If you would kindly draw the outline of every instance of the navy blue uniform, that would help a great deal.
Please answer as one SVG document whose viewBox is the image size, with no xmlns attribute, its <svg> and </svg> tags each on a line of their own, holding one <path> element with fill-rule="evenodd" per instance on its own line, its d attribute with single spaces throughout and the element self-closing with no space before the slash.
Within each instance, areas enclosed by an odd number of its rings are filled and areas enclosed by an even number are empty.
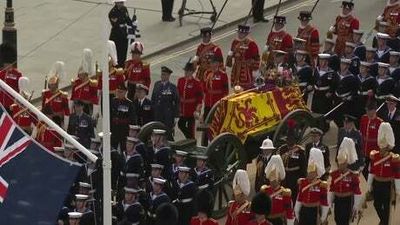
<svg viewBox="0 0 400 225">
<path fill-rule="evenodd" d="M 192 179 L 198 187 L 200 189 L 204 189 L 211 190 L 213 186 L 214 182 L 214 180 L 213 171 L 207 167 L 202 170 L 197 170 L 199 169 L 195 168 L 191 171 L 191 175 Z"/>
<path fill-rule="evenodd" d="M 137 99 L 134 102 L 136 112 L 134 113 L 137 115 L 137 119 L 136 124 L 142 126 L 152 121 L 153 121 L 153 111 L 151 99 L 145 98 L 141 101 Z"/>
<path fill-rule="evenodd" d="M 354 107 L 356 103 L 356 97 L 358 93 L 359 82 L 357 77 L 352 74 L 348 74 L 343 76 L 341 74 L 339 77 L 340 79 L 337 88 L 335 92 L 335 105 L 337 105 L 344 101 L 344 104 L 332 114 L 336 124 L 340 127 L 343 126 L 343 115 L 346 114 L 353 115 L 357 115 L 356 108 Z"/>
<path fill-rule="evenodd" d="M 171 151 L 170 147 L 165 146 L 158 149 L 153 149 L 153 151 L 149 151 L 149 158 L 152 162 L 153 163 L 159 164 L 164 166 L 162 173 L 162 177 L 163 177 L 167 179 L 171 179 L 172 172 L 171 157 Z"/>
<path fill-rule="evenodd" d="M 364 44 L 362 43 L 358 43 L 355 48 L 354 51 L 354 55 L 358 57 L 361 61 L 365 61 L 366 55 L 366 48 Z"/>
<path fill-rule="evenodd" d="M 123 153 L 126 148 L 126 139 L 128 135 L 129 131 L 129 125 L 134 124 L 135 120 L 135 112 L 133 102 L 126 98 L 123 99 L 113 98 L 111 102 L 110 114 L 111 136 L 111 145 L 113 149 L 118 149 L 118 145 Z"/>
<path fill-rule="evenodd" d="M 313 70 L 311 66 L 307 65 L 300 67 L 296 67 L 297 72 L 297 76 L 299 84 L 299 86 L 303 94 L 303 99 L 306 103 L 307 102 L 307 98 L 310 91 L 308 89 L 307 91 L 307 86 L 314 86 L 315 80 L 314 82 Z"/>
<path fill-rule="evenodd" d="M 321 71 L 317 68 L 314 72 L 314 78 L 316 81 L 314 87 L 314 94 L 312 104 L 312 111 L 317 113 L 324 114 L 330 111 L 333 107 L 334 93 L 338 84 L 339 78 L 336 72 L 330 69 L 327 72 Z M 328 93 L 333 94 L 329 97 L 325 96 Z"/>
<path fill-rule="evenodd" d="M 375 97 L 376 97 L 377 100 L 379 105 L 385 101 L 385 98 L 392 94 L 394 94 L 395 88 L 395 83 L 394 79 L 388 76 L 384 77 L 386 78 L 377 78 L 378 85 Z"/>
<path fill-rule="evenodd" d="M 376 50 L 375 61 L 378 62 L 389 63 L 389 61 L 390 53 L 389 53 L 392 49 L 388 47 L 386 49 L 382 51 Z"/>
<path fill-rule="evenodd" d="M 196 194 L 198 189 L 195 183 L 189 180 L 189 181 L 184 184 L 177 182 L 179 181 L 176 182 L 174 187 L 174 191 L 176 198 L 173 202 L 177 208 L 179 212 L 179 220 L 178 225 L 186 225 L 190 224 L 190 220 L 195 214 L 194 200 L 195 194 Z"/>
<path fill-rule="evenodd" d="M 144 209 L 140 203 L 136 202 L 132 204 L 126 204 L 122 201 L 113 207 L 113 218 L 114 218 L 119 222 L 124 221 L 128 221 L 131 223 L 136 223 L 143 222 L 145 217 L 145 214 Z"/>
<path fill-rule="evenodd" d="M 163 192 L 159 193 L 161 194 L 156 195 L 152 193 L 150 193 L 149 200 L 149 209 L 147 213 L 148 217 L 147 225 L 153 225 L 155 224 L 156 216 L 156 211 L 159 206 L 164 203 L 170 203 L 171 201 L 171 200 L 167 194 Z"/>
<path fill-rule="evenodd" d="M 112 27 L 109 39 L 115 42 L 117 52 L 118 64 L 119 67 L 123 67 L 126 59 L 128 45 L 127 32 L 126 25 L 132 25 L 132 22 L 129 16 L 128 9 L 124 6 L 120 8 L 116 6 L 114 6 L 109 13 L 109 19 Z"/>
<path fill-rule="evenodd" d="M 350 72 L 354 75 L 360 74 L 359 73 L 360 61 L 359 57 L 358 57 L 354 55 L 354 56 L 349 59 L 351 59 L 351 63 L 349 69 Z"/>
<path fill-rule="evenodd" d="M 360 75 L 358 75 L 359 84 L 358 94 L 356 104 L 358 109 L 358 113 L 357 117 L 361 117 L 362 115 L 366 113 L 365 108 L 367 103 L 369 99 L 373 99 L 374 97 L 373 95 L 375 94 L 377 86 L 378 86 L 377 80 L 373 77 L 369 75 L 370 76 L 363 77 Z M 370 97 L 367 93 L 371 90 L 372 92 L 372 96 Z"/>
<path fill-rule="evenodd" d="M 335 71 L 339 71 L 340 67 L 340 59 L 339 57 L 335 52 L 331 51 L 325 51 L 322 53 L 326 54 L 330 54 L 329 63 L 329 68 L 330 68 Z"/>
<path fill-rule="evenodd" d="M 95 136 L 94 133 L 94 127 L 92 118 L 87 114 L 83 112 L 79 117 L 76 113 L 72 113 L 70 117 L 67 131 L 69 134 L 77 136 L 78 138 L 79 143 L 83 145 L 84 147 L 88 148 L 90 147 L 91 139 Z"/>
</svg>

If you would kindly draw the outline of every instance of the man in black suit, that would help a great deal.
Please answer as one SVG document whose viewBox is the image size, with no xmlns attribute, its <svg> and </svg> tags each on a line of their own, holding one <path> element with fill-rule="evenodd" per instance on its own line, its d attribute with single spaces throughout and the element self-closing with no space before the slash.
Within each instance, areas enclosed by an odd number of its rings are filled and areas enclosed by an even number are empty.
<svg viewBox="0 0 400 225">
<path fill-rule="evenodd" d="M 137 84 L 136 88 L 137 98 L 134 102 L 137 118 L 137 125 L 142 126 L 149 122 L 153 121 L 153 111 L 152 104 L 151 100 L 147 98 L 148 90 L 146 86 L 141 84 Z"/>
<path fill-rule="evenodd" d="M 78 100 L 74 102 L 74 113 L 70 115 L 68 127 L 67 131 L 68 133 L 77 137 L 80 144 L 82 144 L 85 148 L 89 148 L 90 146 L 91 140 L 94 136 L 94 127 L 92 118 L 87 114 L 83 111 L 84 104 L 82 101 Z"/>
<path fill-rule="evenodd" d="M 400 103 L 400 99 L 392 95 L 386 98 L 386 107 L 383 107 L 378 113 L 379 117 L 383 119 L 385 122 L 389 122 L 393 130 L 395 137 L 395 147 L 393 148 L 393 152 L 398 154 L 399 152 L 400 154 L 400 110 L 396 108 L 399 103 Z"/>
<path fill-rule="evenodd" d="M 264 6 L 265 0 L 252 0 L 253 14 L 253 19 L 254 23 L 261 22 L 268 22 L 268 18 L 267 20 L 263 15 L 264 11 Z"/>
</svg>

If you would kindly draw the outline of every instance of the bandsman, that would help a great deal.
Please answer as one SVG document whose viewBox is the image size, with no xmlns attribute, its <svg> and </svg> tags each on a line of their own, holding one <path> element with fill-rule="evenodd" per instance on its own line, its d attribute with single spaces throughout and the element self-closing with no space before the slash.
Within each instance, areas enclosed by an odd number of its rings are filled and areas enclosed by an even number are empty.
<svg viewBox="0 0 400 225">
<path fill-rule="evenodd" d="M 362 61 L 364 61 L 365 60 L 366 48 L 365 44 L 361 41 L 361 39 L 364 33 L 364 31 L 362 30 L 356 29 L 358 30 L 353 30 L 352 44 L 353 42 L 355 45 L 354 52 L 353 52 L 355 56 L 356 56 Z"/>
<path fill-rule="evenodd" d="M 18 101 L 14 101 L 16 102 L 10 106 L 10 110 L 11 114 L 10 114 L 19 127 L 23 129 L 27 134 L 31 135 L 37 120 L 35 115 L 30 112 L 27 107 L 22 106 Z M 30 80 L 26 77 L 22 77 L 18 80 L 18 84 L 20 89 L 20 95 L 26 99 L 26 100 L 30 101 L 31 95 L 28 91 Z"/>
<path fill-rule="evenodd" d="M 203 97 L 203 92 L 201 82 L 194 78 L 193 76 L 195 69 L 193 63 L 187 62 L 184 68 L 185 76 L 178 79 L 177 86 L 180 102 L 180 117 L 178 123 L 179 128 L 187 139 L 194 138 L 195 136 L 195 119 L 200 117 L 202 105 Z"/>
<path fill-rule="evenodd" d="M 214 183 L 214 178 L 213 171 L 209 168 L 207 166 L 207 159 L 208 159 L 207 155 L 203 155 L 197 154 L 193 156 L 196 160 L 196 166 L 191 172 L 191 179 L 197 186 L 200 190 L 206 189 L 207 190 L 212 190 Z"/>
<path fill-rule="evenodd" d="M 163 188 L 167 181 L 165 179 L 157 178 L 153 178 L 152 190 L 149 194 L 150 207 L 147 214 L 148 214 L 148 225 L 155 225 L 156 215 L 156 211 L 158 207 L 164 203 L 171 203 L 171 200 L 168 195 L 164 192 Z"/>
<path fill-rule="evenodd" d="M 400 195 L 400 160 L 399 155 L 391 152 L 395 145 L 395 137 L 392 128 L 388 122 L 382 122 L 378 130 L 378 136 L 377 140 L 378 144 L 378 149 L 371 151 L 370 155 L 371 163 L 367 183 L 368 191 L 373 195 L 375 209 L 382 225 L 389 225 L 390 215 L 390 208 L 392 193 L 392 186 L 394 181 L 396 196 Z"/>
<path fill-rule="evenodd" d="M 171 178 L 172 169 L 171 158 L 171 149 L 168 145 L 167 139 L 166 136 L 166 131 L 161 129 L 154 129 L 152 133 L 151 139 L 152 143 L 152 149 L 149 153 L 149 158 L 148 158 L 150 162 L 160 164 L 164 166 L 163 172 L 162 173 L 162 177 L 163 177 L 168 180 Z"/>
<path fill-rule="evenodd" d="M 128 93 L 127 97 L 132 101 L 136 98 L 135 93 L 137 84 L 142 84 L 149 88 L 151 83 L 150 72 L 150 65 L 146 62 L 141 59 L 141 55 L 143 54 L 143 44 L 137 41 L 132 43 L 130 47 L 131 55 L 131 59 L 126 61 L 124 68 L 125 74 L 125 78 L 127 81 Z"/>
<path fill-rule="evenodd" d="M 376 81 L 377 79 L 378 86 L 376 90 L 375 98 L 377 99 L 379 105 L 384 102 L 387 97 L 394 94 L 395 92 L 395 82 L 393 78 L 389 76 L 389 64 L 379 62 L 378 65 L 378 74 L 376 77 Z"/>
<path fill-rule="evenodd" d="M 315 60 L 317 59 L 319 52 L 320 47 L 319 38 L 319 32 L 317 28 L 313 26 L 310 22 L 312 18 L 311 12 L 307 11 L 300 11 L 298 18 L 300 21 L 300 25 L 297 31 L 297 33 L 296 37 L 299 38 L 306 40 L 305 49 L 310 55 L 312 59 L 311 64 L 311 65 L 315 65 Z"/>
<path fill-rule="evenodd" d="M 366 108 L 368 102 L 374 99 L 374 98 L 378 84 L 376 79 L 372 76 L 370 72 L 371 68 L 371 64 L 367 62 L 361 60 L 360 65 L 360 72 L 357 77 L 360 85 L 359 84 L 358 94 L 356 98 L 356 103 L 357 107 L 358 115 L 363 115 L 365 112 L 365 106 Z"/>
<path fill-rule="evenodd" d="M 192 217 L 190 223 L 190 225 L 218 225 L 218 223 L 215 219 L 211 218 L 213 209 L 214 207 L 214 201 L 213 197 L 211 193 L 205 190 L 200 190 L 196 195 L 196 200 L 197 216 Z"/>
<path fill-rule="evenodd" d="M 338 165 L 338 169 L 330 173 L 331 179 L 329 190 L 328 199 L 330 207 L 334 203 L 334 219 L 336 224 L 345 225 L 349 225 L 358 215 L 359 210 L 361 205 L 361 196 L 359 172 L 350 170 L 348 166 L 357 162 L 358 158 L 357 153 L 353 143 L 351 145 L 351 139 L 345 139 L 342 143 L 337 158 Z"/>
<path fill-rule="evenodd" d="M 230 50 L 227 57 L 226 64 L 227 67 L 232 67 L 231 78 L 231 87 L 238 85 L 242 87 L 245 90 L 252 88 L 254 83 L 255 78 L 260 65 L 260 58 L 259 49 L 256 42 L 252 38 L 248 37 L 250 32 L 250 26 L 246 25 L 238 25 L 238 37 L 232 42 Z"/>
<path fill-rule="evenodd" d="M 265 169 L 265 174 L 270 184 L 271 185 L 263 185 L 260 191 L 266 194 L 271 197 L 272 204 L 271 205 L 271 211 L 267 218 L 268 221 L 274 225 L 284 225 L 282 224 L 293 225 L 294 223 L 294 214 L 292 206 L 291 190 L 286 188 L 282 187 L 280 183 L 284 180 L 286 175 L 285 170 L 282 159 L 279 155 L 273 155 L 270 162 Z"/>
<path fill-rule="evenodd" d="M 74 112 L 70 116 L 69 122 L 67 130 L 68 133 L 77 137 L 78 137 L 79 144 L 80 143 L 87 148 L 91 147 L 90 146 L 90 140 L 95 136 L 94 133 L 94 126 L 92 118 L 85 112 L 84 113 L 84 108 L 86 104 L 80 100 L 76 100 L 74 103 Z"/>
<path fill-rule="evenodd" d="M 400 46 L 397 38 L 398 36 L 400 20 L 400 2 L 397 0 L 389 0 L 386 5 L 382 14 L 377 17 L 377 22 L 385 22 L 388 24 L 385 28 L 385 33 L 389 34 L 390 38 L 389 42 L 388 40 L 388 45 L 393 49 L 394 49 L 398 51 Z"/>
<path fill-rule="evenodd" d="M 276 148 L 275 148 L 271 139 L 267 138 L 268 139 L 265 139 L 260 147 L 260 154 L 257 156 L 256 161 L 256 174 L 255 183 L 254 188 L 255 186 L 255 191 L 258 192 L 260 190 L 261 186 L 268 183 L 265 176 L 265 169 L 269 162 Z"/>
<path fill-rule="evenodd" d="M 387 63 L 389 62 L 390 52 L 392 50 L 391 48 L 387 46 L 387 41 L 389 37 L 389 35 L 385 33 L 378 33 L 376 34 L 377 42 L 376 53 L 375 57 L 375 61 L 378 62 Z"/>
<path fill-rule="evenodd" d="M 267 194 L 260 192 L 253 197 L 251 204 L 250 211 L 253 215 L 254 213 L 254 218 L 243 224 L 250 225 L 272 225 L 267 220 L 268 215 L 270 214 L 272 205 L 271 200 L 271 199 Z"/>
<path fill-rule="evenodd" d="M 323 154 L 324 158 L 324 165 L 326 169 L 327 173 L 326 173 L 322 176 L 321 177 L 322 180 L 327 180 L 331 166 L 330 161 L 330 150 L 328 146 L 323 143 L 323 139 L 322 138 L 324 134 L 324 133 L 321 129 L 314 127 L 310 130 L 312 141 L 312 142 L 306 144 L 305 148 L 305 152 L 307 161 L 308 161 L 310 154 L 310 153 L 311 148 L 316 148 L 320 149 Z"/>
<path fill-rule="evenodd" d="M 224 70 L 223 56 L 221 48 L 219 46 L 212 42 L 212 28 L 210 27 L 205 27 L 200 30 L 200 33 L 202 37 L 202 42 L 197 48 L 195 57 L 193 57 L 192 62 L 193 63 L 194 63 L 197 68 L 197 72 L 195 77 L 200 81 L 204 81 L 206 77 L 205 75 L 206 69 L 207 71 L 210 67 L 212 62 L 212 58 L 217 58 L 221 59 L 218 63 L 218 69 L 220 69 Z"/>
<path fill-rule="evenodd" d="M 341 6 L 342 10 L 341 14 L 336 17 L 336 20 L 334 25 L 329 28 L 329 33 L 337 35 L 335 47 L 335 52 L 340 56 L 342 56 L 344 52 L 345 44 L 346 41 L 350 41 L 352 40 L 353 30 L 355 30 L 359 29 L 360 23 L 359 25 L 359 21 L 352 13 L 352 12 L 354 8 L 354 3 L 351 1 L 343 1 Z M 332 35 L 327 35 L 330 36 Z"/>
<path fill-rule="evenodd" d="M 134 115 L 135 113 L 137 117 L 136 125 L 143 126 L 148 123 L 152 121 L 153 121 L 154 115 L 153 117 L 153 112 L 154 112 L 151 100 L 147 97 L 149 89 L 145 85 L 141 84 L 137 84 L 136 87 L 136 98 L 133 102 L 135 111 Z"/>
<path fill-rule="evenodd" d="M 310 151 L 310 155 L 308 163 L 307 172 L 307 178 L 300 178 L 298 181 L 298 190 L 299 190 L 295 207 L 295 215 L 299 225 L 317 225 L 319 220 L 323 224 L 326 222 L 329 209 L 327 196 L 328 186 L 327 182 L 320 179 L 321 176 L 326 173 L 324 166 L 324 160 L 322 152 L 316 148 L 312 148 Z M 321 212 L 319 213 L 320 208 Z"/>
<path fill-rule="evenodd" d="M 247 199 L 250 193 L 250 183 L 248 175 L 245 170 L 238 169 L 235 174 L 233 179 L 232 188 L 233 188 L 234 200 L 229 202 L 228 205 L 227 219 L 226 220 L 225 225 L 238 225 L 245 224 L 250 221 L 253 216 L 250 212 L 250 203 Z"/>
<path fill-rule="evenodd" d="M 79 68 L 77 78 L 71 80 L 72 85 L 72 89 L 71 100 L 72 101 L 80 100 L 83 104 L 84 108 L 84 112 L 90 116 L 98 114 L 98 97 L 97 92 L 98 88 L 98 84 L 97 80 L 91 78 L 95 73 L 95 64 L 93 61 L 93 53 L 91 49 L 85 48 L 83 51 L 83 55 L 81 64 Z M 93 106 L 96 105 L 96 107 Z"/>
</svg>

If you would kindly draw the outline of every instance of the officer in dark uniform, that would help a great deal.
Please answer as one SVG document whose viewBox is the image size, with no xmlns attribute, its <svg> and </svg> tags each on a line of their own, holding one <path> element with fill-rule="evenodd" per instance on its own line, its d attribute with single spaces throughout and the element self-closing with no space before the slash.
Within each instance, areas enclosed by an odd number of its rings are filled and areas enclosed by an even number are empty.
<svg viewBox="0 0 400 225">
<path fill-rule="evenodd" d="M 191 172 L 191 180 L 194 181 L 200 190 L 210 190 L 212 189 L 214 184 L 214 180 L 213 171 L 206 166 L 208 156 L 204 155 L 194 155 L 194 158 L 196 158 L 196 166 Z"/>
<path fill-rule="evenodd" d="M 308 96 L 313 89 L 314 85 L 314 81 L 313 70 L 311 66 L 306 62 L 306 58 L 307 58 L 309 54 L 307 51 L 301 50 L 297 50 L 295 55 L 296 61 L 295 67 L 298 81 L 299 82 L 299 86 L 303 94 L 303 100 L 307 103 Z"/>
<path fill-rule="evenodd" d="M 329 65 L 330 55 L 328 54 L 319 54 L 319 64 L 314 71 L 314 77 L 315 81 L 313 98 L 312 103 L 312 108 L 311 106 L 312 111 L 317 113 L 324 114 L 330 111 L 333 107 L 334 93 L 338 84 L 339 80 L 338 74 L 327 65 Z"/>
<path fill-rule="evenodd" d="M 137 124 L 141 126 L 142 126 L 152 121 L 153 121 L 153 112 L 152 103 L 150 99 L 147 96 L 149 90 L 148 89 L 145 85 L 141 84 L 136 84 L 136 97 L 137 97 L 134 101 L 135 108 L 136 112 L 135 113 L 137 116 Z"/>
<path fill-rule="evenodd" d="M 74 113 L 70 115 L 68 127 L 67 131 L 69 134 L 77 136 L 78 138 L 79 143 L 83 145 L 84 147 L 89 148 L 91 140 L 94 136 L 94 127 L 92 118 L 87 114 L 83 112 L 83 107 L 84 105 L 82 101 L 78 100 L 74 102 Z"/>
<path fill-rule="evenodd" d="M 324 46 L 323 54 L 328 54 L 330 55 L 329 59 L 329 63 L 328 66 L 333 70 L 337 72 L 339 70 L 340 64 L 340 59 L 338 55 L 334 52 L 335 41 L 332 39 L 327 38 L 325 41 Z"/>
<path fill-rule="evenodd" d="M 388 96 L 393 95 L 395 92 L 395 83 L 393 78 L 389 76 L 389 64 L 379 62 L 378 65 L 378 75 L 376 78 L 378 85 L 376 92 L 375 98 L 377 99 L 378 105 L 382 104 Z"/>
<path fill-rule="evenodd" d="M 154 86 L 151 98 L 153 104 L 154 114 L 154 120 L 161 122 L 167 126 L 168 130 L 168 140 L 173 140 L 173 131 L 175 126 L 175 122 L 179 117 L 179 96 L 176 85 L 170 82 L 170 77 L 173 71 L 164 65 L 161 69 L 161 80 L 156 82 Z"/>
<path fill-rule="evenodd" d="M 346 42 L 345 45 L 344 58 L 352 60 L 351 61 L 349 69 L 349 70 L 353 75 L 357 75 L 359 72 L 359 67 L 360 61 L 359 57 L 354 54 L 354 51 L 357 45 L 351 42 Z"/>
<path fill-rule="evenodd" d="M 338 85 L 335 92 L 335 105 L 337 105 L 344 101 L 344 104 L 332 114 L 335 122 L 340 128 L 344 125 L 342 123 L 343 119 L 343 114 L 348 114 L 355 115 L 357 114 L 354 105 L 357 103 L 355 102 L 358 91 L 359 83 L 357 77 L 352 74 L 349 69 L 353 61 L 342 57 L 340 67 L 339 80 Z"/>
<path fill-rule="evenodd" d="M 370 73 L 370 68 L 371 64 L 367 62 L 361 60 L 360 65 L 360 75 L 359 73 L 357 77 L 360 85 L 358 90 L 358 94 L 356 98 L 357 112 L 357 117 L 360 117 L 366 113 L 365 108 L 367 104 L 367 102 L 373 99 L 376 92 L 376 89 L 378 85 L 377 81 Z"/>
<path fill-rule="evenodd" d="M 398 106 L 400 103 L 400 99 L 392 95 L 391 95 L 386 98 L 386 107 L 384 107 L 378 112 L 378 116 L 384 120 L 382 121 L 389 122 L 393 130 L 394 135 L 395 139 L 395 147 L 393 148 L 393 152 L 399 155 L 400 151 L 400 108 L 399 110 Z"/>
<path fill-rule="evenodd" d="M 188 225 L 191 218 L 195 215 L 194 202 L 194 198 L 196 193 L 198 189 L 195 183 L 190 180 L 190 167 L 179 167 L 178 179 L 174 185 L 174 198 L 173 202 L 176 206 L 180 214 L 179 219 L 178 225 Z"/>
<path fill-rule="evenodd" d="M 111 144 L 112 148 L 116 149 L 120 148 L 123 153 L 125 151 L 126 143 L 126 138 L 128 135 L 129 128 L 129 124 L 133 124 L 135 120 L 135 111 L 133 103 L 129 99 L 125 97 L 126 95 L 127 89 L 124 84 L 120 84 L 116 91 L 116 97 L 112 99 L 111 104 L 110 112 L 111 122 Z"/>
<path fill-rule="evenodd" d="M 150 207 L 148 211 L 148 221 L 147 225 L 155 225 L 156 215 L 156 211 L 159 206 L 164 203 L 171 203 L 171 199 L 170 198 L 163 190 L 164 185 L 167 181 L 164 179 L 158 178 L 154 178 L 153 181 L 153 185 L 152 192 L 149 193 L 149 198 L 150 204 L 149 202 Z"/>
<path fill-rule="evenodd" d="M 324 158 L 324 162 L 326 173 L 320 178 L 323 180 L 327 180 L 329 177 L 329 172 L 331 167 L 330 160 L 330 150 L 328 146 L 324 144 L 323 145 L 322 137 L 324 133 L 323 132 L 323 131 L 318 128 L 314 127 L 313 129 L 312 127 L 310 133 L 312 138 L 312 142 L 306 144 L 305 149 L 306 159 L 308 163 L 309 157 L 309 155 L 311 148 L 315 148 L 320 149 L 323 154 Z"/>
<path fill-rule="evenodd" d="M 296 144 L 295 129 L 297 123 L 293 120 L 288 120 L 287 125 L 288 127 L 286 144 L 285 144 L 278 148 L 277 154 L 281 155 L 285 168 L 286 176 L 283 181 L 282 185 L 292 190 L 292 199 L 293 203 L 296 200 L 298 191 L 297 188 L 297 183 L 298 179 L 305 177 L 307 173 L 307 164 L 306 157 L 304 149 L 300 146 Z"/>
<path fill-rule="evenodd" d="M 172 169 L 171 160 L 171 148 L 167 145 L 166 132 L 165 130 L 158 129 L 154 129 L 153 132 L 151 139 L 152 139 L 152 143 L 153 147 L 151 151 L 149 151 L 149 159 L 153 163 L 155 163 L 163 165 L 164 167 L 162 174 L 162 178 L 163 177 L 168 180 L 171 178 Z"/>
<path fill-rule="evenodd" d="M 113 211 L 113 219 L 115 218 L 116 222 L 122 222 L 122 221 L 126 222 L 135 223 L 144 222 L 145 214 L 143 206 L 142 206 L 138 200 L 139 194 L 140 191 L 138 189 L 130 187 L 124 187 L 124 199 L 113 206 L 112 213 Z"/>
<path fill-rule="evenodd" d="M 361 61 L 364 61 L 366 56 L 366 47 L 362 41 L 361 40 L 362 37 L 364 33 L 364 31 L 360 30 L 353 30 L 353 41 L 352 41 L 355 45 L 354 51 L 354 55 L 358 57 Z"/>
<path fill-rule="evenodd" d="M 109 39 L 115 42 L 117 52 L 118 64 L 119 67 L 123 67 L 127 56 L 128 41 L 127 36 L 128 35 L 127 30 L 127 26 L 132 26 L 132 21 L 130 17 L 127 9 L 124 5 L 125 0 L 114 0 L 115 5 L 109 13 L 109 19 L 112 27 Z"/>
</svg>

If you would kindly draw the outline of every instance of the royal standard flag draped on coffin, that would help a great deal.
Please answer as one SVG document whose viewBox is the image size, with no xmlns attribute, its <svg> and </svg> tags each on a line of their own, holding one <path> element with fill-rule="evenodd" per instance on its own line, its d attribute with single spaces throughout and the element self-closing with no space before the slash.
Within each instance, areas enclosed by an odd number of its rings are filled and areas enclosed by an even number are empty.
<svg viewBox="0 0 400 225">
<path fill-rule="evenodd" d="M 249 135 L 272 128 L 278 125 L 282 118 L 291 111 L 298 109 L 308 110 L 302 98 L 302 94 L 299 88 L 295 86 L 290 87 L 276 88 L 270 91 L 264 91 L 252 90 L 228 96 L 223 99 L 219 102 L 210 125 L 210 135 L 212 139 L 221 133 L 228 132 L 238 136 L 240 140 L 244 143 Z"/>
</svg>

